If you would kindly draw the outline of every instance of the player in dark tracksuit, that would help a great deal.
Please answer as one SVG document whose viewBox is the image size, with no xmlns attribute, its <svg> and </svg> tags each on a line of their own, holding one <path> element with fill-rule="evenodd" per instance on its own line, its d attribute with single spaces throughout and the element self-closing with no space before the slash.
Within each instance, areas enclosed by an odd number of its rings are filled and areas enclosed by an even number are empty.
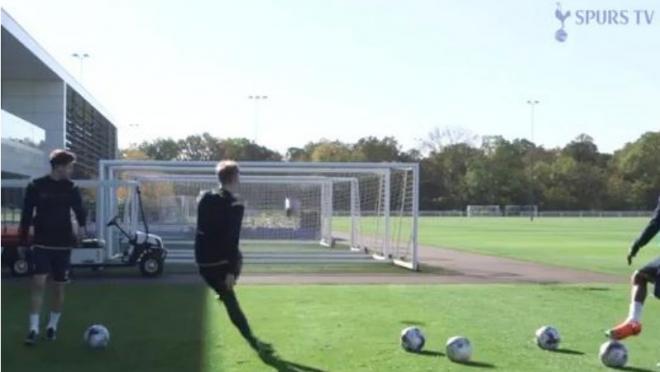
<svg viewBox="0 0 660 372">
<path fill-rule="evenodd" d="M 242 256 L 239 247 L 239 240 L 244 208 L 234 195 L 239 183 L 239 170 L 237 164 L 232 161 L 224 161 L 218 164 L 217 172 L 221 185 L 221 189 L 205 192 L 198 203 L 197 231 L 195 241 L 195 255 L 200 274 L 208 285 L 218 294 L 219 298 L 224 304 L 232 322 L 239 330 L 241 334 L 254 350 L 261 352 L 265 350 L 268 344 L 261 343 L 253 334 L 236 298 L 234 287 L 241 272 Z"/>
<path fill-rule="evenodd" d="M 631 336 L 637 335 L 642 332 L 641 318 L 641 314 L 644 302 L 647 296 L 647 283 L 655 283 L 655 296 L 660 299 L 660 256 L 634 273 L 632 279 L 632 299 L 628 318 L 622 323 L 605 333 L 612 339 L 621 340 Z M 650 221 L 639 237 L 634 242 L 629 251 L 627 259 L 630 266 L 634 258 L 641 248 L 642 248 L 652 240 L 660 230 L 660 199 L 659 197 L 658 204 Z"/>
<path fill-rule="evenodd" d="M 34 226 L 34 235 L 32 243 L 32 255 L 33 275 L 31 291 L 31 300 L 29 333 L 25 340 L 26 345 L 32 345 L 36 342 L 39 331 L 39 320 L 47 277 L 50 274 L 54 283 L 54 293 L 49 322 L 46 329 L 46 336 L 50 341 L 55 339 L 64 299 L 64 285 L 68 282 L 71 248 L 77 244 L 84 232 L 86 213 L 83 207 L 80 191 L 70 179 L 76 155 L 63 150 L 54 150 L 50 159 L 52 169 L 49 175 L 33 180 L 26 189 L 20 224 L 20 246 L 22 250 L 27 249 L 30 226 Z"/>
</svg>

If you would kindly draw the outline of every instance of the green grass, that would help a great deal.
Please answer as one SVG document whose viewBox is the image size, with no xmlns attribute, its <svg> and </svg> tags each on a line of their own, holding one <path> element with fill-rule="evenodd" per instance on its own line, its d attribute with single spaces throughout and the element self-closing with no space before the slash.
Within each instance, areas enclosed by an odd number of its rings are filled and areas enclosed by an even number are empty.
<svg viewBox="0 0 660 372">
<path fill-rule="evenodd" d="M 152 282 L 143 285 L 119 286 L 108 284 L 79 283 L 71 286 L 58 340 L 53 343 L 42 342 L 30 350 L 21 344 L 26 328 L 27 288 L 22 284 L 3 282 L 2 287 L 2 371 L 60 371 L 189 371 L 193 372 L 297 370 L 289 362 L 328 371 L 471 371 L 480 368 L 453 364 L 442 354 L 444 342 L 448 337 L 459 334 L 469 337 L 474 345 L 474 360 L 502 371 L 603 371 L 596 357 L 599 344 L 604 341 L 601 330 L 619 320 L 625 311 L 628 296 L 626 286 L 453 285 L 415 286 L 380 285 L 376 286 L 245 286 L 239 287 L 239 297 L 256 333 L 273 344 L 281 359 L 269 361 L 277 368 L 266 365 L 245 345 L 229 322 L 223 309 L 208 291 L 197 285 L 165 285 Z M 652 371 L 659 360 L 660 341 L 655 331 L 660 328 L 659 301 L 650 300 L 646 309 L 645 334 L 626 343 L 630 351 L 630 366 Z M 398 331 L 409 324 L 419 324 L 427 334 L 427 355 L 417 355 L 403 352 L 398 345 Z M 568 353 L 541 352 L 532 342 L 532 334 L 537 327 L 549 323 L 559 328 L 564 339 L 562 346 Z M 106 324 L 113 335 L 109 349 L 92 352 L 83 346 L 81 336 L 86 326 L 96 322 Z"/>
<path fill-rule="evenodd" d="M 443 217 L 420 217 L 419 222 L 419 241 L 421 245 L 441 247 L 525 260 L 587 270 L 628 275 L 631 271 L 626 262 L 627 249 L 649 221 L 644 218 L 539 218 L 531 222 L 526 218 L 465 218 Z M 658 256 L 658 238 L 643 250 L 636 259 L 635 268 Z M 335 226 L 340 229 L 348 230 L 348 219 L 337 219 Z M 369 233 L 368 227 L 373 224 L 366 222 L 363 233 Z"/>
</svg>

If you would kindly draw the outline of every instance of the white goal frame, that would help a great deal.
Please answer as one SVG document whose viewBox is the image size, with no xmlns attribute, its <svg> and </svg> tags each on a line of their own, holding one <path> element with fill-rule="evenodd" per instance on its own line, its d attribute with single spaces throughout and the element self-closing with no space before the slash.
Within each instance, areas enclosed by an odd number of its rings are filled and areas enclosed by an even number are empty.
<svg viewBox="0 0 660 372">
<path fill-rule="evenodd" d="M 367 244 L 367 237 L 359 229 L 359 220 L 362 216 L 358 210 L 360 197 L 365 191 L 359 189 L 358 180 L 345 174 L 372 175 L 379 178 L 379 215 L 382 220 L 382 233 L 378 238 L 382 245 L 375 252 L 372 248 L 368 253 L 379 259 L 389 261 L 393 264 L 416 270 L 419 262 L 418 251 L 419 173 L 419 163 L 330 163 L 308 162 L 274 162 L 246 161 L 239 163 L 243 180 L 265 173 L 270 176 L 269 181 L 275 180 L 279 173 L 284 177 L 295 175 L 301 177 L 317 177 L 322 174 L 327 186 L 327 192 L 332 193 L 332 183 L 350 182 L 351 214 L 350 230 L 348 237 L 352 248 L 365 251 L 375 246 Z M 153 172 L 202 172 L 207 175 L 214 175 L 217 162 L 207 161 L 167 161 L 145 160 L 100 160 L 99 165 L 99 177 L 101 181 L 116 180 L 120 172 L 130 171 Z M 400 208 L 392 216 L 391 204 L 392 198 L 399 196 L 391 194 L 392 175 L 396 172 L 404 176 L 398 176 L 406 185 L 401 197 L 406 203 L 401 202 Z M 102 220 L 112 206 L 113 202 L 109 192 L 98 201 L 97 220 Z M 334 213 L 332 206 L 332 196 L 327 196 L 322 199 L 330 205 L 323 208 L 326 223 L 331 224 Z M 400 218 L 398 230 L 393 232 L 392 217 Z M 409 231 L 401 228 L 403 218 L 411 218 L 404 223 L 410 224 Z M 400 242 L 403 234 L 404 243 Z M 331 225 L 326 228 L 331 231 Z"/>
</svg>

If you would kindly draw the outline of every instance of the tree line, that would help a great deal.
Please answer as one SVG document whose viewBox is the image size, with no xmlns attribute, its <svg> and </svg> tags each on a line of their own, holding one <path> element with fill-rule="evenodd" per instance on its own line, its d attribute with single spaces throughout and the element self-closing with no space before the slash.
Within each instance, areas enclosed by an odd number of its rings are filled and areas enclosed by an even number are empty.
<svg viewBox="0 0 660 372">
<path fill-rule="evenodd" d="M 160 138 L 134 145 L 121 151 L 124 158 L 166 160 L 215 160 L 227 158 L 246 161 L 387 162 L 420 162 L 420 209 L 428 210 L 464 209 L 467 204 L 516 205 L 537 204 L 541 210 L 637 210 L 650 209 L 656 205 L 660 191 L 660 132 L 647 132 L 635 141 L 625 145 L 611 154 L 600 152 L 592 137 L 583 133 L 563 147 L 547 148 L 535 144 L 525 139 L 508 140 L 500 136 L 477 137 L 461 128 L 434 129 L 420 144 L 418 148 L 404 150 L 394 137 L 364 137 L 353 143 L 324 139 L 298 147 L 291 147 L 283 154 L 243 138 L 217 138 L 207 133 L 192 135 L 182 139 Z"/>
</svg>

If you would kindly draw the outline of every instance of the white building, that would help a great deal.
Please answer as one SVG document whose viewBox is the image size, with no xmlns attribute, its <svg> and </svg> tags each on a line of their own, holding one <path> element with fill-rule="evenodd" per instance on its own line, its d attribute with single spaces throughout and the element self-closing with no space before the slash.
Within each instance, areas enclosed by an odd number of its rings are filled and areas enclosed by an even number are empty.
<svg viewBox="0 0 660 372">
<path fill-rule="evenodd" d="M 55 148 L 65 148 L 78 154 L 75 178 L 96 178 L 98 159 L 115 159 L 117 154 L 117 130 L 108 112 L 3 9 L 1 16 L 1 60 L 2 158 L 2 178 L 20 178 L 40 176 L 48 171 L 48 154 Z"/>
</svg>

